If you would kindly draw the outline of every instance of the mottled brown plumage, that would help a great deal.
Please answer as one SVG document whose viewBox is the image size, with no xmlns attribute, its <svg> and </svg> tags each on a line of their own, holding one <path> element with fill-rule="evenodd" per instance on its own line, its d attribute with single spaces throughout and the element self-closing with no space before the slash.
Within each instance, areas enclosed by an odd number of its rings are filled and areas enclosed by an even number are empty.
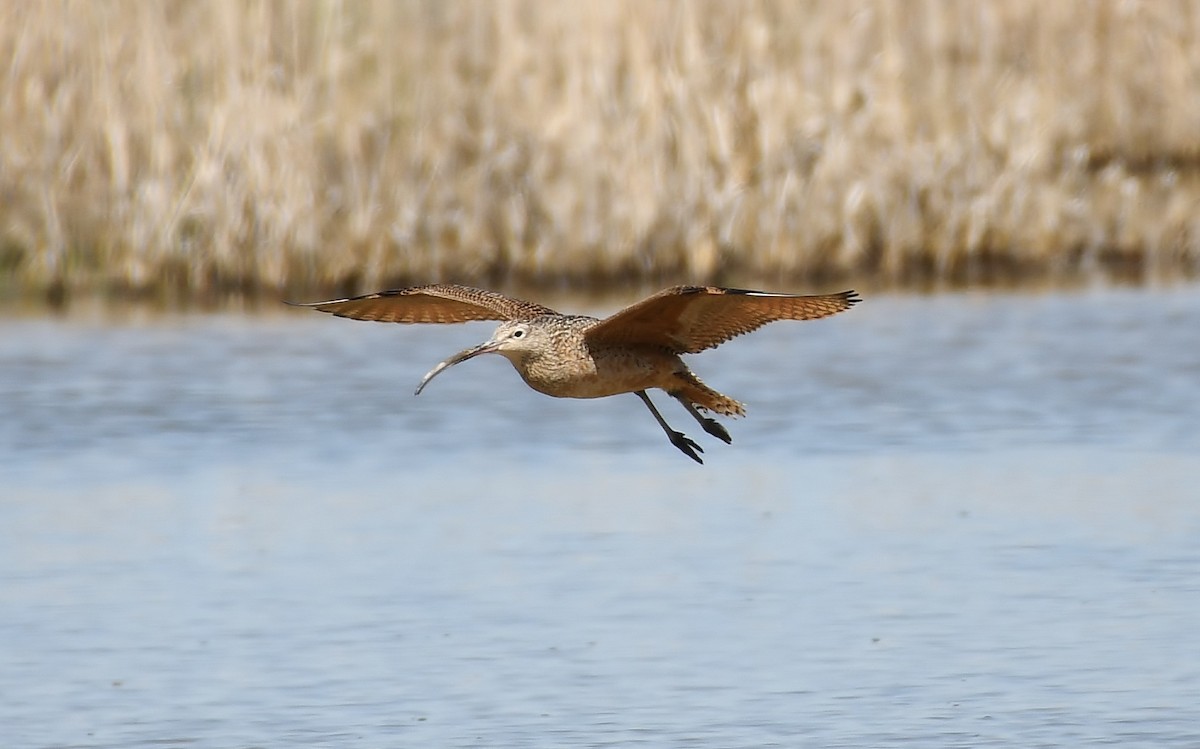
<svg viewBox="0 0 1200 749">
<path fill-rule="evenodd" d="M 558 314 L 553 310 L 538 304 L 512 298 L 490 291 L 453 284 L 434 284 L 408 288 L 388 290 L 350 298 L 294 306 L 306 306 L 341 317 L 360 320 L 405 323 L 457 323 L 488 320 L 500 321 L 530 319 L 541 316 Z"/>
<path fill-rule="evenodd" d="M 423 378 L 416 393 L 444 369 L 483 353 L 498 353 L 509 359 L 526 383 L 537 391 L 556 397 L 593 398 L 631 392 L 643 400 L 675 446 L 699 463 L 698 445 L 668 425 L 646 394 L 647 388 L 660 388 L 680 402 L 707 432 L 728 443 L 732 441 L 724 427 L 699 412 L 705 410 L 731 416 L 745 415 L 743 405 L 703 384 L 680 359 L 681 354 L 698 353 L 777 320 L 809 320 L 836 314 L 861 301 L 854 291 L 823 295 L 795 295 L 716 287 L 679 286 L 666 289 L 603 319 L 577 315 L 563 315 L 547 307 L 484 290 L 451 284 L 434 284 L 302 305 L 350 319 L 410 323 L 453 323 L 480 320 L 503 321 L 490 340 L 443 361 Z"/>
<path fill-rule="evenodd" d="M 825 295 L 809 296 L 782 294 L 716 287 L 676 286 L 662 291 L 614 314 L 589 329 L 586 334 L 589 341 L 611 344 L 630 343 L 650 343 L 668 348 L 678 354 L 697 353 L 717 346 L 737 336 L 751 332 L 770 322 L 782 320 L 806 320 L 822 318 L 845 310 L 860 300 L 854 291 Z"/>
</svg>

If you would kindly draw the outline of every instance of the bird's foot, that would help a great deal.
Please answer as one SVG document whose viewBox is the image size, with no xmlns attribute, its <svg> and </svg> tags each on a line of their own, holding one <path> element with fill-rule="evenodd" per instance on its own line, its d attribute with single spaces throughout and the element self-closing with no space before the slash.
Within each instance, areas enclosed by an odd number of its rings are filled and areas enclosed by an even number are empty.
<svg viewBox="0 0 1200 749">
<path fill-rule="evenodd" d="M 723 425 L 711 418 L 703 418 L 700 422 L 704 430 L 711 435 L 714 436 L 728 444 L 732 442 L 731 437 Z"/>
<path fill-rule="evenodd" d="M 703 448 L 680 432 L 676 431 L 670 431 L 669 435 L 670 443 L 698 463 L 703 464 L 703 460 L 698 456 L 697 451 L 703 453 Z"/>
</svg>

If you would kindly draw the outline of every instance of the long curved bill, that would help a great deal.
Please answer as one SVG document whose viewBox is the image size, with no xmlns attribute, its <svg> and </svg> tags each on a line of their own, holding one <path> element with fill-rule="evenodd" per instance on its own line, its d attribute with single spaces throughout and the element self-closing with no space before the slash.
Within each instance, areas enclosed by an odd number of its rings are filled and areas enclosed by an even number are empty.
<svg viewBox="0 0 1200 749">
<path fill-rule="evenodd" d="M 489 353 L 495 350 L 495 344 L 490 340 L 474 347 L 464 350 L 439 363 L 424 376 L 417 387 L 414 394 L 419 395 L 427 384 L 436 376 L 446 369 L 452 366 L 482 354 Z"/>
</svg>

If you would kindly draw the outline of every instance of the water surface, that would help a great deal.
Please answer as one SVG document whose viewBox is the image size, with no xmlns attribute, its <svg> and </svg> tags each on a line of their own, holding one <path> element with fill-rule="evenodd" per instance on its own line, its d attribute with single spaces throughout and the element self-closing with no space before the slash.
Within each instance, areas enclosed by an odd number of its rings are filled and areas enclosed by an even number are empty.
<svg viewBox="0 0 1200 749">
<path fill-rule="evenodd" d="M 635 397 L 560 401 L 530 392 L 498 356 L 474 360 L 442 375 L 418 398 L 411 391 L 429 366 L 490 334 L 490 326 L 414 327 L 350 322 L 310 313 L 15 317 L 0 320 L 0 694 L 0 730 L 4 746 L 665 746 L 760 747 L 1197 746 L 1200 735 L 1200 345 L 1200 293 L 1184 290 L 1100 290 L 1059 295 L 979 294 L 875 297 L 833 320 L 772 326 L 690 361 L 707 383 L 748 403 L 748 419 L 728 420 L 733 446 L 711 439 L 666 397 L 657 398 L 669 420 L 706 448 L 704 467 L 676 452 Z"/>
</svg>

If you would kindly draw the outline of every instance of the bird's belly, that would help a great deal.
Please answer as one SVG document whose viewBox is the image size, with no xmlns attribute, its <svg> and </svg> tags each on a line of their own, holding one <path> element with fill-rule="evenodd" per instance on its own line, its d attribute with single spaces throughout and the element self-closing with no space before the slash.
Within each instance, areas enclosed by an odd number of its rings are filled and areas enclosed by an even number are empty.
<svg viewBox="0 0 1200 749">
<path fill-rule="evenodd" d="M 630 377 L 618 379 L 575 376 L 564 380 L 527 380 L 528 384 L 537 391 L 556 397 L 577 398 L 597 398 L 638 391 L 655 386 L 644 378 Z"/>
<path fill-rule="evenodd" d="M 583 362 L 577 360 L 572 368 L 530 366 L 521 374 L 530 387 L 547 395 L 572 398 L 598 398 L 663 386 L 682 363 L 675 356 L 655 352 L 642 355 L 625 354 L 618 356 L 599 354 Z"/>
</svg>

